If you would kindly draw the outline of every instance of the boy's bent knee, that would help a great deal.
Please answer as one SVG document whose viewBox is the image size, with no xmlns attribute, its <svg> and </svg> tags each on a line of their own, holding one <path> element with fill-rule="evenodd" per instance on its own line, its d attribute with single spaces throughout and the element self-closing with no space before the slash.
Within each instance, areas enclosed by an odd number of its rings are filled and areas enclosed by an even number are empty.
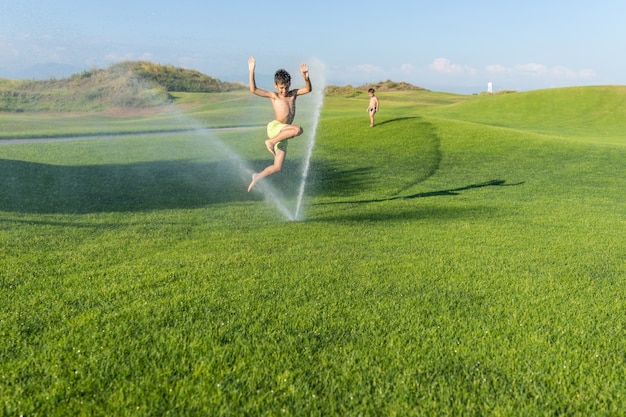
<svg viewBox="0 0 626 417">
<path fill-rule="evenodd" d="M 302 126 L 292 125 L 292 133 L 294 137 L 296 136 L 300 136 L 303 132 Z"/>
</svg>

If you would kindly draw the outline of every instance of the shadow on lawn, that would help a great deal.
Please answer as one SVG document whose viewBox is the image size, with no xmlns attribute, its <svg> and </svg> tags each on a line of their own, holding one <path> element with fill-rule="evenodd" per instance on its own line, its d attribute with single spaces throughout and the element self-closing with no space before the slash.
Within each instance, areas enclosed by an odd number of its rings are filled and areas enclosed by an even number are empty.
<svg viewBox="0 0 626 417">
<path fill-rule="evenodd" d="M 200 162 L 185 160 L 141 162 L 129 164 L 112 164 L 81 166 L 54 165 L 14 160 L 0 160 L 0 211 L 10 211 L 28 213 L 86 213 L 138 211 L 183 208 L 196 208 L 218 203 L 259 199 L 263 197 L 246 191 L 250 178 L 238 161 L 234 160 L 210 162 Z M 285 165 L 283 177 L 295 175 L 291 172 L 297 168 L 294 162 Z M 274 181 L 284 183 L 284 193 L 291 192 L 289 182 L 290 178 L 281 178 Z M 263 165 L 263 161 L 252 161 L 254 167 Z"/>
<path fill-rule="evenodd" d="M 378 190 L 387 195 L 399 195 L 434 175 L 439 169 L 442 160 L 441 141 L 434 126 L 420 117 L 411 116 L 380 121 L 373 129 L 369 128 L 360 134 L 357 142 L 333 144 L 320 149 L 321 158 L 312 162 L 308 189 L 314 196 L 333 197 L 344 199 L 361 194 L 368 190 Z"/>
<path fill-rule="evenodd" d="M 176 160 L 137 162 L 126 164 L 78 165 L 58 165 L 7 159 L 0 159 L 0 211 L 47 214 L 118 212 L 130 212 L 169 209 L 199 208 L 214 204 L 242 201 L 262 200 L 264 196 L 257 192 L 247 193 L 250 176 L 238 160 L 223 160 L 211 162 L 192 160 Z M 408 116 L 379 122 L 382 129 L 368 129 L 370 144 L 381 135 L 390 135 L 396 139 L 396 146 L 410 140 L 412 144 L 410 155 L 406 152 L 386 154 L 377 147 L 367 146 L 355 154 L 353 149 L 333 149 L 328 162 L 325 157 L 313 159 L 306 187 L 306 194 L 344 199 L 362 194 L 363 190 L 389 187 L 388 175 L 393 174 L 396 180 L 401 179 L 392 194 L 396 195 L 429 177 L 437 170 L 441 159 L 439 140 L 433 127 L 419 118 Z M 285 200 L 297 195 L 301 180 L 302 160 L 291 157 L 286 160 L 282 172 L 263 180 L 272 184 Z M 257 173 L 271 162 L 270 157 L 244 162 Z"/>
<path fill-rule="evenodd" d="M 375 127 L 378 127 L 387 124 L 401 121 L 418 119 L 421 117 L 415 116 L 408 116 L 406 117 L 402 117 L 385 120 L 376 123 Z"/>
<path fill-rule="evenodd" d="M 394 209 L 393 213 L 376 209 L 361 211 L 353 213 L 338 213 L 334 211 L 330 216 L 314 217 L 310 220 L 319 221 L 378 221 L 401 220 L 411 220 L 416 218 L 443 219 L 457 219 L 461 217 L 470 217 L 483 216 L 487 213 L 493 212 L 496 208 L 484 206 L 464 207 L 448 207 L 410 206 Z M 505 180 L 493 180 L 469 185 L 462 187 L 413 194 L 409 195 L 375 199 L 351 200 L 317 203 L 316 206 L 331 205 L 348 205 L 384 202 L 390 201 L 443 196 L 455 196 L 465 191 L 487 187 L 504 187 L 521 185 L 525 182 L 507 184 Z"/>
<path fill-rule="evenodd" d="M 397 200 L 406 200 L 418 198 L 441 196 L 454 196 L 460 194 L 460 192 L 468 190 L 493 186 L 501 187 L 522 185 L 525 182 L 506 184 L 506 180 L 492 180 L 482 183 L 472 184 L 467 186 L 443 190 L 418 193 L 409 195 L 388 197 L 375 199 L 352 200 L 318 203 L 316 205 L 352 204 L 383 202 Z"/>
</svg>

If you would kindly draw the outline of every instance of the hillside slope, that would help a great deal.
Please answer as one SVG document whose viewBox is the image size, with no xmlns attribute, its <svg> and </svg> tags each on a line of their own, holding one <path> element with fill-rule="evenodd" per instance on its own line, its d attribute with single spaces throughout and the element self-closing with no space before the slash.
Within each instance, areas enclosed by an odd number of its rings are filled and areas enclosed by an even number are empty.
<svg viewBox="0 0 626 417">
<path fill-rule="evenodd" d="M 597 139 L 618 143 L 626 143 L 626 86 L 595 86 L 593 87 L 575 87 L 541 90 L 503 95 L 485 96 L 477 96 L 467 101 L 447 106 L 429 109 L 428 113 L 434 116 L 488 125 L 515 129 L 545 134 L 578 138 Z"/>
<path fill-rule="evenodd" d="M 225 83 L 196 71 L 140 61 L 142 62 L 123 62 L 104 69 L 85 71 L 64 79 L 36 80 L 14 80 L 0 79 L 0 111 L 10 112 L 71 111 L 102 111 L 117 107 L 151 107 L 160 106 L 171 102 L 170 92 L 180 91 L 191 92 L 216 92 L 231 91 L 246 88 L 242 85 L 233 83 Z"/>
</svg>

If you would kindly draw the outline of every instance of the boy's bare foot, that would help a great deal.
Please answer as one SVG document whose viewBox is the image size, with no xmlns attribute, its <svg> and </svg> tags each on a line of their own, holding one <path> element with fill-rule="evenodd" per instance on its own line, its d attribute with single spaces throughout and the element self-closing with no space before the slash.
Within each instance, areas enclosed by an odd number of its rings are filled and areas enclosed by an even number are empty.
<svg viewBox="0 0 626 417">
<path fill-rule="evenodd" d="M 258 180 L 259 174 L 255 173 L 253 174 L 252 175 L 252 180 L 248 188 L 248 191 L 249 193 L 254 186 Z"/>
<path fill-rule="evenodd" d="M 275 153 L 274 146 L 269 139 L 265 141 L 265 144 L 267 149 L 271 154 L 275 156 L 276 155 Z"/>
</svg>

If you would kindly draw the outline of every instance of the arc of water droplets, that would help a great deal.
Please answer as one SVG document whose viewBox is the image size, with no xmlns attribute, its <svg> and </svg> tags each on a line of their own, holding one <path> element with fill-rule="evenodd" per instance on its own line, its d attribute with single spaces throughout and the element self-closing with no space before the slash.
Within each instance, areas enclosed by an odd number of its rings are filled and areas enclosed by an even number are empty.
<svg viewBox="0 0 626 417">
<path fill-rule="evenodd" d="M 312 93 L 314 100 L 313 111 L 311 117 L 311 125 L 309 129 L 306 152 L 302 170 L 301 181 L 297 197 L 295 211 L 293 217 L 294 220 L 303 220 L 302 208 L 307 179 L 309 173 L 312 154 L 315 142 L 317 128 L 323 103 L 323 92 L 325 87 L 324 72 L 324 68 L 321 62 L 315 60 L 311 66 L 315 68 L 316 74 L 316 84 Z"/>
</svg>

